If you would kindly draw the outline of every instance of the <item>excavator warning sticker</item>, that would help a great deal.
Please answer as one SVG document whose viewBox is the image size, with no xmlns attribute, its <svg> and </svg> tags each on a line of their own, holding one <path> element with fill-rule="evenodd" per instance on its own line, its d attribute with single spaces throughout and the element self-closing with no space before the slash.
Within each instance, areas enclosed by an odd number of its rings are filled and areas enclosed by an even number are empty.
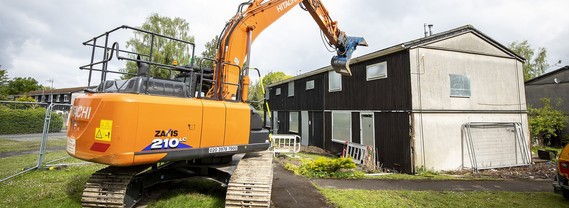
<svg viewBox="0 0 569 208">
<path fill-rule="evenodd" d="M 95 129 L 95 140 L 106 141 L 111 141 L 112 125 L 112 120 L 101 120 L 100 123 L 100 127 Z"/>
</svg>

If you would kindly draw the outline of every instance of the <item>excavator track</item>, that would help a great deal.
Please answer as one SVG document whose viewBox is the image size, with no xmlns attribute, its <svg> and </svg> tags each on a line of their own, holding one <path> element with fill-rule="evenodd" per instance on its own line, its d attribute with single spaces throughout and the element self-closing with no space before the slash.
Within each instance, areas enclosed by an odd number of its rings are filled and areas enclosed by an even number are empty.
<svg viewBox="0 0 569 208">
<path fill-rule="evenodd" d="M 273 171 L 272 167 L 273 153 L 269 151 L 249 153 L 242 158 L 232 175 L 228 184 L 225 203 L 225 207 L 270 207 L 271 192 L 273 177 Z"/>
<path fill-rule="evenodd" d="M 150 167 L 151 166 L 120 167 L 109 166 L 94 173 L 87 182 L 84 189 L 81 201 L 82 203 L 82 207 L 133 207 L 142 196 L 142 183 L 130 183 L 135 180 L 136 175 Z"/>
</svg>

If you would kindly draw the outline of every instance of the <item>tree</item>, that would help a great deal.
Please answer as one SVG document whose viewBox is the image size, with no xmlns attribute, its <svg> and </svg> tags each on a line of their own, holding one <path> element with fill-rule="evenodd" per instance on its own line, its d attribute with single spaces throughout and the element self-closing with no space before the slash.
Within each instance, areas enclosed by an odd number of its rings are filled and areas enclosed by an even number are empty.
<svg viewBox="0 0 569 208">
<path fill-rule="evenodd" d="M 283 72 L 268 72 L 261 80 L 263 84 L 263 87 L 267 88 L 269 86 L 268 85 L 287 79 L 293 77 L 288 75 L 287 75 Z M 264 99 L 264 95 L 262 91 L 262 86 L 261 88 L 260 82 L 256 81 L 258 82 L 252 83 L 249 87 L 249 100 L 252 101 L 259 101 Z M 255 108 L 255 109 L 259 110 L 263 109 L 263 102 L 260 102 L 256 103 L 252 103 L 252 104 Z"/>
<path fill-rule="evenodd" d="M 523 66 L 524 76 L 524 80 L 526 81 L 541 75 L 549 66 L 546 59 L 547 57 L 547 52 L 546 48 L 538 48 L 537 54 L 533 53 L 536 52 L 531 47 L 527 40 L 521 42 L 515 41 L 509 44 L 509 49 L 526 59 L 526 61 Z"/>
<path fill-rule="evenodd" d="M 203 60 L 201 68 L 202 67 L 207 68 L 213 68 L 213 62 L 208 60 L 204 60 L 202 59 L 205 58 L 209 58 L 214 59 L 216 55 L 219 40 L 219 36 L 216 35 L 212 40 L 204 44 L 205 48 L 205 49 L 201 54 L 201 56 L 196 59 L 198 61 L 194 64 L 199 65 L 202 60 Z"/>
<path fill-rule="evenodd" d="M 8 82 L 7 89 L 7 94 L 10 95 L 16 95 L 21 94 L 32 91 L 41 89 L 41 85 L 38 85 L 38 83 L 35 79 L 30 77 L 24 78 L 20 77 L 16 77 Z"/>
<path fill-rule="evenodd" d="M 534 140 L 538 142 L 539 145 L 550 145 L 552 137 L 557 137 L 557 133 L 565 127 L 567 119 L 564 114 L 560 111 L 555 109 L 551 106 L 551 100 L 548 98 L 542 98 L 541 100 L 543 104 L 543 108 L 534 108 L 528 107 L 528 123 L 529 121 L 531 135 Z M 557 104 L 557 106 L 561 105 L 560 100 Z"/>
<path fill-rule="evenodd" d="M 0 69 L 0 100 L 6 100 L 8 99 L 7 95 L 8 95 L 7 89 L 8 81 L 8 75 L 7 70 L 3 69 Z"/>
<path fill-rule="evenodd" d="M 189 35 L 189 24 L 184 19 L 178 18 L 171 18 L 159 15 L 155 13 L 149 16 L 139 29 L 190 42 L 194 42 L 194 37 Z M 152 54 L 152 62 L 171 65 L 175 61 L 182 65 L 190 64 L 191 58 L 191 50 L 190 45 L 155 36 Z M 141 32 L 136 31 L 134 37 L 127 41 L 126 46 L 130 50 L 139 54 L 150 54 L 151 35 Z M 150 72 L 153 76 L 164 78 L 171 78 L 172 75 L 169 70 L 157 68 L 153 66 Z M 126 72 L 136 74 L 138 69 L 135 62 L 127 62 L 125 69 L 121 69 L 122 72 Z M 123 75 L 121 79 L 127 79 L 132 77 L 132 75 Z M 137 57 L 134 55 L 130 55 L 132 59 Z"/>
</svg>

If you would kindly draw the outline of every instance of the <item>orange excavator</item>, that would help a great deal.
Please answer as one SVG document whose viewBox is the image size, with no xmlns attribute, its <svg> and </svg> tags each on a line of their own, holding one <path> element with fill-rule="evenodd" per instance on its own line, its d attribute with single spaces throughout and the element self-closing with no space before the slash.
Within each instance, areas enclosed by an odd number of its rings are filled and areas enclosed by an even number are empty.
<svg viewBox="0 0 569 208">
<path fill-rule="evenodd" d="M 156 184 L 198 176 L 211 178 L 227 186 L 226 206 L 253 206 L 268 207 L 270 203 L 270 194 L 272 179 L 272 154 L 265 153 L 270 145 L 269 128 L 262 118 L 248 103 L 249 71 L 256 70 L 249 66 L 252 43 L 263 30 L 298 4 L 312 16 L 336 52 L 331 63 L 336 72 L 350 76 L 349 60 L 357 46 L 368 46 L 363 38 L 347 36 L 330 17 L 326 9 L 319 0 L 253 0 L 239 5 L 238 11 L 222 30 L 215 59 L 202 59 L 199 63 L 194 63 L 194 43 L 128 26 L 121 26 L 82 43 L 92 48 L 91 62 L 79 68 L 89 71 L 89 86 L 95 74 L 100 73 L 100 83 L 96 89 L 86 89 L 85 94 L 74 99 L 69 121 L 67 152 L 73 157 L 109 166 L 94 173 L 88 181 L 82 196 L 82 207 L 133 207 L 151 187 Z M 191 52 L 189 63 L 172 64 L 156 61 L 157 43 L 171 43 Z M 121 49 L 118 42 L 113 42 L 113 34 L 120 31 L 130 31 L 148 40 L 146 53 Z M 136 74 L 109 69 L 115 57 L 120 61 L 136 63 Z M 111 80 L 106 78 L 109 73 L 125 74 L 133 78 L 123 80 Z M 203 60 L 208 60 L 213 61 L 213 70 L 203 67 Z M 159 70 L 171 72 L 165 77 L 157 77 Z M 95 61 L 96 54 L 102 54 L 101 61 Z"/>
</svg>

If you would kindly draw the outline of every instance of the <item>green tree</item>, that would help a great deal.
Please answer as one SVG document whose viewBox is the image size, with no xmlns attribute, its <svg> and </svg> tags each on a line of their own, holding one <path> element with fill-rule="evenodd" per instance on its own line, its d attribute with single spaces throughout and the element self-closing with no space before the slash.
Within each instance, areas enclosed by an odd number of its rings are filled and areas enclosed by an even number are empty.
<svg viewBox="0 0 569 208">
<path fill-rule="evenodd" d="M 35 79 L 30 77 L 24 78 L 20 77 L 16 77 L 8 82 L 7 89 L 6 88 L 8 96 L 9 95 L 16 95 L 21 94 L 32 91 L 41 89 L 41 85 L 38 85 L 38 83 Z"/>
<path fill-rule="evenodd" d="M 201 56 L 197 58 L 197 62 L 194 64 L 199 65 L 202 60 L 202 58 L 209 58 L 214 59 L 216 55 L 217 51 L 217 45 L 219 41 L 219 37 L 216 35 L 212 40 L 204 44 L 205 48 L 205 49 L 201 54 Z M 208 60 L 203 60 L 202 65 L 201 67 L 208 68 L 213 68 L 213 62 Z"/>
<path fill-rule="evenodd" d="M 8 74 L 7 70 L 3 69 L 0 69 L 0 100 L 6 100 L 8 99 L 7 95 L 8 95 L 7 89 L 8 81 Z"/>
<path fill-rule="evenodd" d="M 269 85 L 292 77 L 293 76 L 287 75 L 283 72 L 268 72 L 261 80 L 264 86 L 266 89 Z M 263 94 L 261 85 L 259 81 L 252 83 L 249 87 L 249 100 L 252 101 L 259 101 L 264 99 L 264 94 Z M 256 103 L 252 103 L 253 107 L 258 110 L 262 110 L 263 108 L 263 102 L 254 102 Z"/>
<path fill-rule="evenodd" d="M 548 98 L 542 98 L 541 100 L 543 104 L 543 108 L 534 108 L 528 107 L 528 120 L 530 127 L 531 136 L 533 140 L 538 142 L 539 145 L 549 145 L 552 138 L 557 136 L 557 132 L 565 128 L 567 119 L 564 114 L 560 111 L 553 108 L 551 104 L 551 100 Z M 561 101 L 557 102 L 557 106 L 561 105 Z"/>
<path fill-rule="evenodd" d="M 184 19 L 178 18 L 171 18 L 159 15 L 155 13 L 149 16 L 140 28 L 143 30 L 186 41 L 193 42 L 195 38 L 189 34 L 189 24 Z M 155 37 L 151 61 L 163 64 L 171 64 L 176 60 L 179 64 L 177 65 L 186 65 L 190 64 L 191 58 L 191 49 L 189 45 L 156 36 Z M 135 37 L 131 38 L 126 44 L 126 47 L 136 53 L 150 55 L 151 35 L 141 32 L 135 32 Z M 164 78 L 171 78 L 170 71 L 162 68 L 153 66 L 150 73 L 153 76 Z M 121 69 L 121 71 L 136 74 L 137 68 L 136 63 L 132 62 L 128 62 L 125 69 Z M 121 79 L 127 79 L 132 77 L 132 75 L 123 75 Z M 131 54 L 131 58 L 135 58 L 137 57 Z M 141 57 L 144 61 L 148 58 Z"/>
<path fill-rule="evenodd" d="M 521 42 L 515 41 L 509 44 L 509 49 L 526 59 L 526 61 L 523 65 L 524 76 L 524 80 L 526 81 L 541 75 L 549 66 L 546 59 L 547 57 L 547 52 L 546 48 L 538 48 L 536 53 L 527 40 Z"/>
</svg>

